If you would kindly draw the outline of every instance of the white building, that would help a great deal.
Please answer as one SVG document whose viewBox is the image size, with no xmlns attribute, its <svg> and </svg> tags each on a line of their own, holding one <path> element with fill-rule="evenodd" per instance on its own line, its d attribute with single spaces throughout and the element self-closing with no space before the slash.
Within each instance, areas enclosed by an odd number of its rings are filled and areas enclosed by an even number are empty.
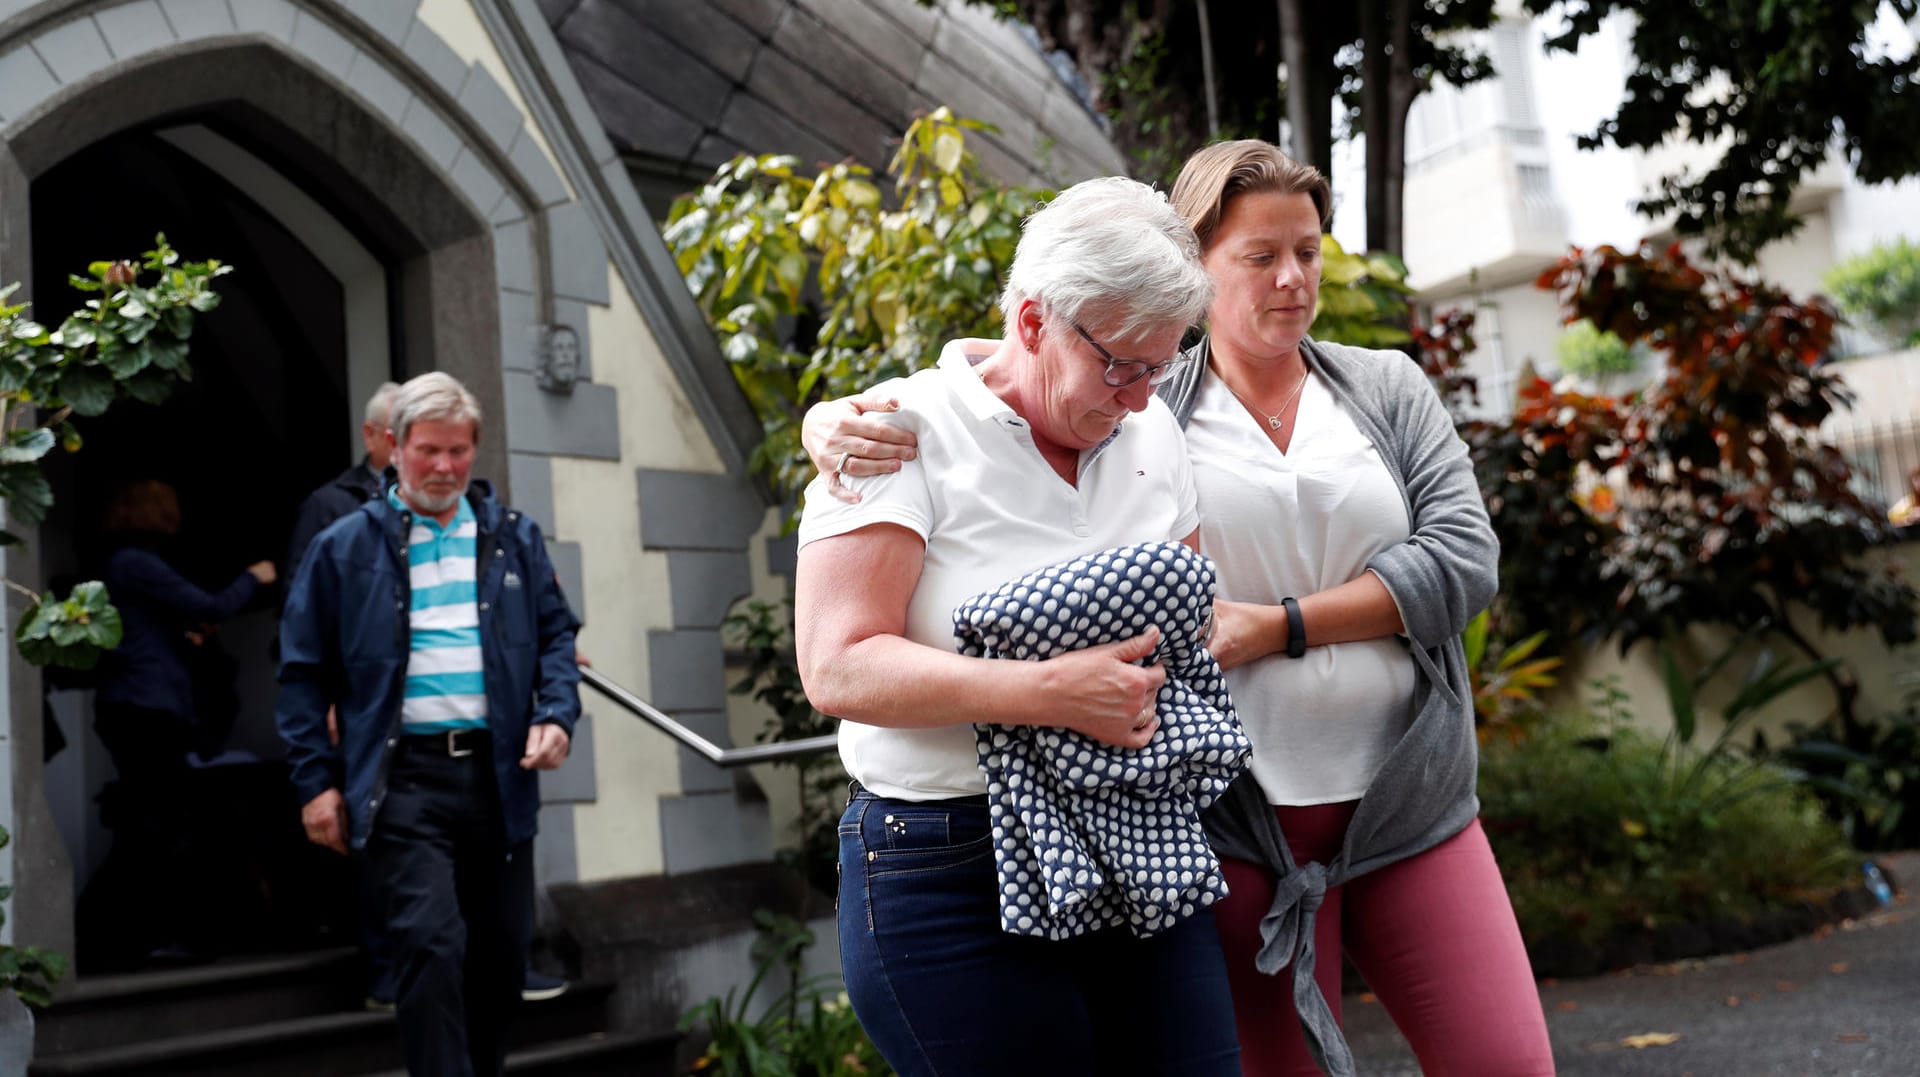
<svg viewBox="0 0 1920 1077">
<path fill-rule="evenodd" d="M 1439 85 L 1416 101 L 1408 120 L 1405 201 L 1405 256 L 1420 303 L 1433 310 L 1470 305 L 1476 312 L 1482 405 L 1495 414 L 1510 411 L 1516 380 L 1528 364 L 1543 376 L 1556 377 L 1560 313 L 1551 295 L 1534 287 L 1535 278 L 1572 246 L 1633 248 L 1644 238 L 1671 239 L 1668 222 L 1649 219 L 1633 210 L 1633 201 L 1678 167 L 1711 163 L 1713 147 L 1677 141 L 1650 153 L 1607 147 L 1581 151 L 1576 141 L 1617 109 L 1631 62 L 1632 22 L 1619 16 L 1582 41 L 1577 53 L 1549 52 L 1543 45 L 1555 28 L 1508 5 L 1500 22 L 1479 36 L 1497 71 L 1494 77 L 1464 88 Z M 1836 158 L 1804 179 L 1795 204 L 1805 223 L 1794 236 L 1764 249 L 1755 269 L 1762 278 L 1802 297 L 1821 290 L 1821 276 L 1831 265 L 1901 236 L 1920 237 L 1920 179 L 1876 187 L 1863 184 Z M 1862 399 L 1848 424 L 1880 426 L 1920 411 L 1913 391 L 1876 391 L 1906 380 L 1896 371 L 1875 370 L 1881 361 L 1856 361 Z M 1897 54 L 1914 47 L 1915 31 L 1884 12 L 1874 31 L 1876 46 Z M 1842 339 L 1847 352 L 1870 355 L 1886 348 L 1863 331 L 1849 328 Z"/>
</svg>

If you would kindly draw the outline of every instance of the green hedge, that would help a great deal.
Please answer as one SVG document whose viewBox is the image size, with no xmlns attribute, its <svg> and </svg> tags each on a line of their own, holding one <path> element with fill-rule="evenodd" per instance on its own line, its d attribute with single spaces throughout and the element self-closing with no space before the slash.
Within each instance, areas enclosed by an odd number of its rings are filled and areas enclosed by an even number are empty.
<svg viewBox="0 0 1920 1077">
<path fill-rule="evenodd" d="M 1479 782 L 1483 822 L 1504 874 L 1529 949 L 1547 943 L 1596 945 L 1623 932 L 1686 924 L 1754 923 L 1776 914 L 1823 904 L 1857 872 L 1856 855 L 1812 795 L 1776 768 L 1725 752 L 1710 756 L 1684 751 L 1633 729 L 1581 717 L 1545 723 L 1520 743 L 1490 743 L 1483 748 Z"/>
</svg>

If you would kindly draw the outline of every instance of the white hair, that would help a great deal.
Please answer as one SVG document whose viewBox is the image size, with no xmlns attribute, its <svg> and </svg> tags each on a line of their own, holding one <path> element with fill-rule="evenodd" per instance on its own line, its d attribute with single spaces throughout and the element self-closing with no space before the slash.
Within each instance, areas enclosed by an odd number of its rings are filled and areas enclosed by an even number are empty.
<svg viewBox="0 0 1920 1077">
<path fill-rule="evenodd" d="M 1111 337 L 1128 338 L 1200 321 L 1212 299 L 1214 285 L 1201 262 L 1199 240 L 1162 193 L 1125 177 L 1108 177 L 1076 183 L 1026 219 L 1000 304 L 1010 334 L 1022 302 L 1035 299 L 1048 317 L 1048 335 L 1066 334 L 1074 323 L 1089 324 Z"/>
<path fill-rule="evenodd" d="M 443 372 L 436 371 L 417 376 L 399 387 L 392 403 L 388 421 L 396 444 L 404 445 L 411 427 L 418 421 L 471 422 L 474 440 L 478 444 L 482 426 L 482 413 L 477 400 L 458 380 Z"/>
<path fill-rule="evenodd" d="M 388 427 L 394 398 L 402 386 L 395 382 L 387 381 L 381 384 L 370 396 L 366 402 L 364 413 L 364 422 L 384 432 Z"/>
</svg>

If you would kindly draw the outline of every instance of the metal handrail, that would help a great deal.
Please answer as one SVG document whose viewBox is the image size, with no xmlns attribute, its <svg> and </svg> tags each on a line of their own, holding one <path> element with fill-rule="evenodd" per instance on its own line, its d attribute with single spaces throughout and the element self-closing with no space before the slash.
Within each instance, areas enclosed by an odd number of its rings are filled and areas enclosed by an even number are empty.
<svg viewBox="0 0 1920 1077">
<path fill-rule="evenodd" d="M 608 699 L 706 758 L 710 763 L 723 768 L 784 761 L 837 748 L 837 737 L 831 734 L 795 740 L 740 747 L 724 748 L 705 738 L 591 667 L 581 667 L 580 672 L 584 683 Z"/>
</svg>

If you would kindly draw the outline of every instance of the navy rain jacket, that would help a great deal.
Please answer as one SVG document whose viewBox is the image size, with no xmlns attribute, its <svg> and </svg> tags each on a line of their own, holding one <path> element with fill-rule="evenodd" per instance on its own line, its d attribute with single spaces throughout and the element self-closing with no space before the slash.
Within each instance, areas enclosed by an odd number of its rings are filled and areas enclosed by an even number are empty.
<svg viewBox="0 0 1920 1077">
<path fill-rule="evenodd" d="M 317 535 L 289 588 L 280 629 L 282 656 L 276 722 L 288 749 L 291 778 L 303 805 L 330 788 L 340 788 L 346 798 L 352 847 L 364 847 L 384 796 L 389 765 L 401 731 L 401 713 L 410 645 L 411 590 L 406 546 L 414 514 L 394 507 L 384 496 L 367 502 Z M 473 480 L 468 494 L 477 522 L 476 562 L 477 596 L 494 766 L 509 846 L 534 837 L 539 803 L 537 772 L 520 768 L 529 729 L 535 722 L 557 722 L 571 735 L 580 711 L 574 637 L 580 623 L 564 598 L 537 523 L 497 503 L 486 481 Z M 329 746 L 324 722 L 329 703 L 338 704 L 341 745 Z"/>
</svg>

